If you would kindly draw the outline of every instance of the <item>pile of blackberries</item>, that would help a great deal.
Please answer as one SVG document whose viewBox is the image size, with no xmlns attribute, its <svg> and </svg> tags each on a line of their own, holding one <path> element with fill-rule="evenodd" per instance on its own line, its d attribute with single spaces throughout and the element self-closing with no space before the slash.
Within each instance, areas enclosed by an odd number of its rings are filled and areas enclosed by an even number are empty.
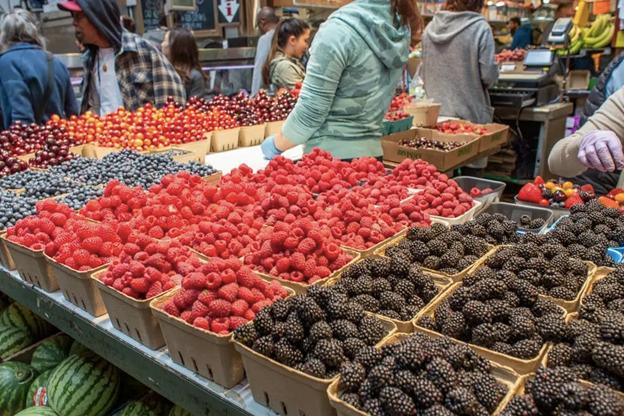
<svg viewBox="0 0 624 416">
<path fill-rule="evenodd" d="M 390 332 L 380 319 L 366 313 L 360 305 L 349 300 L 348 296 L 323 287 L 311 286 L 307 295 L 297 295 L 285 300 L 278 299 L 271 305 L 260 310 L 253 321 L 236 329 L 234 333 L 235 339 L 258 353 L 316 378 L 329 379 L 337 375 L 341 367 L 355 358 L 362 349 L 373 346 L 380 342 Z"/>
<path fill-rule="evenodd" d="M 488 244 L 484 238 L 463 234 L 439 223 L 435 223 L 429 228 L 414 227 L 408 230 L 406 237 L 398 244 L 387 248 L 385 254 L 396 263 L 401 265 L 416 264 L 428 269 L 451 275 L 456 275 L 472 265 L 488 252 Z"/>
<path fill-rule="evenodd" d="M 437 307 L 433 317 L 423 317 L 419 319 L 418 325 L 462 341 L 484 347 L 500 353 L 523 359 L 532 359 L 536 357 L 546 342 L 561 340 L 565 326 L 565 311 L 550 300 L 538 298 L 538 291 L 536 287 L 506 270 L 497 271 L 487 266 L 483 266 L 474 273 L 465 277 L 464 283 Z"/>
<path fill-rule="evenodd" d="M 450 230 L 459 232 L 464 235 L 471 235 L 476 237 L 485 239 L 488 244 L 495 245 L 516 243 L 520 240 L 520 236 L 517 232 L 518 226 L 516 222 L 509 219 L 502 214 L 498 213 L 495 214 L 481 213 L 473 220 L 468 221 L 464 224 L 457 224 L 452 226 Z"/>
<path fill-rule="evenodd" d="M 421 309 L 433 299 L 440 291 L 430 276 L 423 273 L 419 266 L 412 265 L 399 255 L 392 258 L 369 258 L 355 264 L 344 271 L 341 278 L 332 288 L 337 291 L 346 295 L 368 312 L 376 313 L 400 321 L 411 321 Z"/>
<path fill-rule="evenodd" d="M 524 395 L 514 397 L 502 411 L 501 416 L 516 416 L 537 415 L 541 416 L 568 415 L 617 416 L 624 414 L 624 402 L 617 394 L 606 387 L 598 385 L 590 386 L 579 383 L 575 375 L 570 369 L 563 367 L 552 369 L 540 367 L 534 377 L 529 378 L 526 382 Z"/>
<path fill-rule="evenodd" d="M 342 367 L 339 385 L 339 398 L 344 402 L 371 415 L 421 415 L 426 416 L 451 415 L 490 415 L 495 411 L 507 392 L 507 388 L 492 375 L 490 363 L 485 359 L 479 356 L 467 346 L 458 344 L 447 338 L 432 339 L 425 335 L 417 333 L 396 343 L 389 344 L 380 349 L 369 347 L 363 348 L 355 357 L 353 362 Z"/>
</svg>

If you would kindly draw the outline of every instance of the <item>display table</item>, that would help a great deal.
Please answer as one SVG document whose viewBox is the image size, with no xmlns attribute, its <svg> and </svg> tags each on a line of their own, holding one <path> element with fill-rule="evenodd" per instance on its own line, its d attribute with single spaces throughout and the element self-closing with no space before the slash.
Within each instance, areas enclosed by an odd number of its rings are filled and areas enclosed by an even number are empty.
<svg viewBox="0 0 624 416">
<path fill-rule="evenodd" d="M 254 401 L 246 379 L 231 389 L 226 389 L 173 362 L 167 353 L 166 347 L 159 350 L 150 350 L 114 328 L 107 314 L 96 318 L 66 301 L 61 292 L 47 293 L 23 281 L 17 272 L 10 272 L 0 266 L 0 290 L 90 349 L 159 394 L 197 416 L 213 415 L 258 415 L 275 416 L 274 412 Z"/>
</svg>

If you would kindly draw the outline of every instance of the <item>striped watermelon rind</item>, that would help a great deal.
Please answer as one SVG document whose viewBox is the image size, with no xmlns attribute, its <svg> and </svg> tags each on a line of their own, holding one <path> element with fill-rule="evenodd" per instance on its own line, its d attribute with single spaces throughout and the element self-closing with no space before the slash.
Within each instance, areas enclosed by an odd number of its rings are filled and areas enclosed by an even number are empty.
<svg viewBox="0 0 624 416">
<path fill-rule="evenodd" d="M 181 407 L 177 405 L 175 405 L 170 411 L 168 416 L 193 416 L 193 415 Z"/>
<path fill-rule="evenodd" d="M 54 327 L 24 306 L 16 302 L 10 305 L 2 314 L 0 317 L 0 325 L 11 326 L 29 331 L 36 341 L 46 338 L 54 333 Z"/>
<path fill-rule="evenodd" d="M 114 404 L 118 396 L 120 381 L 120 375 L 117 368 L 95 354 L 86 352 L 81 354 L 71 355 L 57 366 L 53 371 L 48 381 L 48 403 L 59 414 L 65 416 L 105 416 Z"/>
<path fill-rule="evenodd" d="M 4 360 L 5 359 L 23 349 L 35 343 L 35 341 L 32 336 L 28 331 L 22 329 L 9 326 L 0 326 L 0 359 Z"/>
<path fill-rule="evenodd" d="M 77 341 L 74 341 L 69 351 L 69 355 L 80 354 L 84 352 L 91 353 L 92 351 Z"/>
<path fill-rule="evenodd" d="M 37 376 L 37 372 L 29 365 L 19 362 L 5 362 L 0 365 L 0 416 L 13 416 L 25 407 L 25 399 L 30 386 Z"/>
<path fill-rule="evenodd" d="M 27 409 L 23 410 L 14 416 L 59 416 L 54 410 L 49 407 L 45 406 L 47 407 L 31 407 Z"/>
<path fill-rule="evenodd" d="M 53 370 L 47 370 L 39 375 L 33 382 L 30 387 L 27 394 L 25 402 L 25 406 L 26 408 L 35 406 L 33 400 L 38 389 L 42 387 L 47 388 L 49 378 Z"/>
<path fill-rule="evenodd" d="M 172 406 L 168 401 L 159 395 L 152 392 L 138 400 L 131 403 L 123 409 L 119 416 L 168 416 L 170 409 L 171 411 Z"/>
<path fill-rule="evenodd" d="M 70 337 L 64 334 L 59 335 L 44 341 L 35 349 L 31 361 L 31 366 L 41 373 L 47 370 L 53 369 L 69 356 L 69 351 L 73 341 Z"/>
</svg>

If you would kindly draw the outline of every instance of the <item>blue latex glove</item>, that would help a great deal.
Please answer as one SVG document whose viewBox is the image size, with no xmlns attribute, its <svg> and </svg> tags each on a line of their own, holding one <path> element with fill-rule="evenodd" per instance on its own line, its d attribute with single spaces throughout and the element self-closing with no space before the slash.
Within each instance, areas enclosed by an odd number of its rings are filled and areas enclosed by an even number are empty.
<svg viewBox="0 0 624 416">
<path fill-rule="evenodd" d="M 597 130 L 591 132 L 584 136 L 581 142 L 578 157 L 579 161 L 585 166 L 596 169 L 603 172 L 612 172 L 617 169 L 620 170 L 624 168 L 624 156 L 620 139 L 611 131 L 605 131 Z"/>
<path fill-rule="evenodd" d="M 276 156 L 282 154 L 283 152 L 277 149 L 274 142 L 276 136 L 270 136 L 265 139 L 261 145 L 261 147 L 264 157 L 268 160 L 272 160 Z"/>
</svg>

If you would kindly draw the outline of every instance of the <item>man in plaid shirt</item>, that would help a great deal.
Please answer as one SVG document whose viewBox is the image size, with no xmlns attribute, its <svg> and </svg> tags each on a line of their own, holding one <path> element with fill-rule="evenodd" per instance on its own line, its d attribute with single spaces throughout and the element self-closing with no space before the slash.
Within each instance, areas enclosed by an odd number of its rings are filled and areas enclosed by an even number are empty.
<svg viewBox="0 0 624 416">
<path fill-rule="evenodd" d="M 163 106 L 169 96 L 182 105 L 186 102 L 184 85 L 174 68 L 163 55 L 150 43 L 139 36 L 122 29 L 119 9 L 115 0 L 72 0 L 58 3 L 59 8 L 72 13 L 77 38 L 88 48 L 83 57 L 85 68 L 81 112 L 91 111 L 100 115 L 115 111 L 121 106 L 128 110 L 134 111 L 148 102 L 158 107 Z"/>
</svg>

